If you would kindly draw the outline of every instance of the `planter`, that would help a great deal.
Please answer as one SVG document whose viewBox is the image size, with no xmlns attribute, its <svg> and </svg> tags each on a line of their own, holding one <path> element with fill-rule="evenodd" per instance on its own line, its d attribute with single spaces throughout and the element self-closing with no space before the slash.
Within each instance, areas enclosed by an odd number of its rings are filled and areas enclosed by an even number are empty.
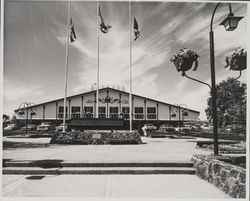
<svg viewBox="0 0 250 201">
<path fill-rule="evenodd" d="M 237 48 L 232 54 L 232 55 L 227 56 L 225 62 L 226 60 L 226 64 L 225 68 L 228 67 L 230 67 L 230 70 L 241 71 L 246 69 L 247 67 L 247 51 L 243 48 Z"/>
<path fill-rule="evenodd" d="M 195 63 L 194 72 L 197 69 L 198 65 L 198 60 L 197 60 L 199 56 L 198 53 L 193 51 L 186 48 L 181 48 L 179 52 L 177 52 L 171 56 L 170 61 L 174 63 L 176 68 L 178 72 L 180 71 L 184 72 L 192 68 L 194 61 Z"/>
<path fill-rule="evenodd" d="M 97 131 L 99 132 L 93 131 L 84 131 L 86 132 L 74 131 L 76 132 L 59 133 L 55 133 L 52 138 L 50 142 L 52 144 L 85 144 L 83 145 L 90 144 L 94 145 L 109 144 L 120 144 L 118 143 L 125 144 L 140 144 L 142 143 L 141 138 L 138 132 L 117 132 L 119 131 L 111 132 L 105 132 Z"/>
<path fill-rule="evenodd" d="M 246 66 L 247 60 L 246 55 L 241 55 L 243 56 L 238 56 L 233 59 L 232 60 L 230 67 L 230 70 L 240 71 L 243 70 L 244 70 L 248 67 Z"/>
<path fill-rule="evenodd" d="M 198 62 L 196 58 L 195 61 L 192 57 L 192 59 L 179 59 L 176 61 L 174 63 L 178 72 L 181 71 L 186 71 L 192 68 L 194 62 L 195 62 L 195 66 L 194 69 L 195 71 L 198 65 Z"/>
</svg>

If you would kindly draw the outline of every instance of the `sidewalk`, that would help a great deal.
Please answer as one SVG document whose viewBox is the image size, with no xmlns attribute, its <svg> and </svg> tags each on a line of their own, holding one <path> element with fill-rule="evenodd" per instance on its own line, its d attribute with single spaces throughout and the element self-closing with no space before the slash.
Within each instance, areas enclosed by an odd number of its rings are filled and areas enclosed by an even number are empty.
<svg viewBox="0 0 250 201">
<path fill-rule="evenodd" d="M 142 137 L 143 144 L 137 145 L 52 145 L 48 144 L 50 140 L 49 138 L 29 139 L 3 138 L 5 142 L 17 142 L 21 144 L 17 147 L 5 148 L 3 151 L 3 159 L 24 160 L 43 160 L 50 159 L 77 162 L 97 162 L 101 163 L 110 162 L 177 162 L 189 162 L 193 154 L 210 154 L 211 152 L 205 150 L 197 149 L 195 140 L 191 139 L 178 139 L 156 138 L 148 138 Z"/>
<path fill-rule="evenodd" d="M 194 175 L 83 175 L 71 175 L 47 176 L 39 180 L 27 180 L 28 175 L 24 176 L 14 175 L 3 175 L 3 197 L 26 197 L 30 196 L 37 197 L 97 197 L 102 198 L 113 197 L 126 198 L 124 197 L 137 198 L 141 197 L 148 198 L 152 197 L 159 198 L 231 198 L 211 184 L 201 179 Z"/>
<path fill-rule="evenodd" d="M 45 175 L 41 174 L 31 178 L 30 175 L 15 175 L 5 174 L 3 177 L 3 197 L 24 197 L 28 196 L 41 197 L 94 197 L 101 198 L 110 197 L 151 198 L 155 197 L 162 198 L 230 198 L 224 193 L 211 184 L 199 178 L 195 175 L 181 174 L 146 174 L 142 175 L 132 174 L 117 174 L 69 175 Z M 194 139 L 178 139 L 156 138 L 148 138 L 142 137 L 143 144 L 137 145 L 52 145 L 48 144 L 51 139 L 41 138 L 34 139 L 24 138 L 4 138 L 5 146 L 3 152 L 3 157 L 6 161 L 27 162 L 35 160 L 59 160 L 63 163 L 72 163 L 77 164 L 78 162 L 85 163 L 144 163 L 189 163 L 193 154 L 210 154 L 211 152 L 200 149 L 196 149 L 196 143 Z"/>
</svg>

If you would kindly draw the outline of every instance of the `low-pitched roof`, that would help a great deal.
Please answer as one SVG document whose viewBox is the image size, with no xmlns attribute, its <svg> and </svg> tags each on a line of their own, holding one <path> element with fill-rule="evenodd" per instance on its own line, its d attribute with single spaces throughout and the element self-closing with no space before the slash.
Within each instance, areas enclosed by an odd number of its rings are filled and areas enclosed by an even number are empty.
<svg viewBox="0 0 250 201">
<path fill-rule="evenodd" d="M 160 101 L 153 99 L 138 95 L 134 94 L 132 94 L 133 97 L 137 97 L 152 101 L 166 105 L 172 106 L 174 107 L 178 107 L 178 106 L 171 104 Z M 99 91 L 110 90 L 112 90 L 120 93 L 124 93 L 129 95 L 129 93 L 125 91 L 123 91 L 116 89 L 108 87 L 104 87 L 106 88 L 99 89 Z M 69 98 L 73 98 L 79 96 L 81 96 L 95 92 L 96 92 L 96 90 L 93 90 L 86 92 L 70 96 L 67 97 L 67 99 Z M 46 102 L 31 106 L 32 107 L 34 107 L 50 103 L 63 100 L 65 98 L 61 98 L 59 99 L 58 99 Z M 187 108 L 180 107 L 180 108 L 187 109 L 190 111 L 198 113 L 201 113 L 198 111 Z M 17 110 L 13 110 L 16 112 L 20 109 L 15 109 Z"/>
</svg>

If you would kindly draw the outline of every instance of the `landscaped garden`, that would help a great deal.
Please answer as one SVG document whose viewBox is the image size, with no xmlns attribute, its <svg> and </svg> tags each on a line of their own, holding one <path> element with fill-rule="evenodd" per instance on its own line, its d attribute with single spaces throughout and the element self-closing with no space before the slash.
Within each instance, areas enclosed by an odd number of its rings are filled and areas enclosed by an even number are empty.
<svg viewBox="0 0 250 201">
<path fill-rule="evenodd" d="M 90 130 L 88 131 L 73 131 L 65 133 L 59 132 L 55 133 L 51 139 L 50 143 L 53 144 L 84 144 L 86 145 L 91 144 L 95 145 L 110 144 L 140 144 L 142 143 L 141 138 L 139 133 L 135 131 L 100 131 Z"/>
</svg>

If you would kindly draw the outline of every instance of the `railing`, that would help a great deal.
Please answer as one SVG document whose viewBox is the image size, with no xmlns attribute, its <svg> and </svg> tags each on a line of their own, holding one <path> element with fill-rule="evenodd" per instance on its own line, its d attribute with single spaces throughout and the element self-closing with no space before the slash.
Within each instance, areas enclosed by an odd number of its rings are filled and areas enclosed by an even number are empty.
<svg viewBox="0 0 250 201">
<path fill-rule="evenodd" d="M 71 118 L 80 118 L 80 113 L 79 112 L 77 113 L 73 113 L 71 114 Z"/>
<path fill-rule="evenodd" d="M 104 113 L 100 113 L 99 116 L 99 118 L 106 118 L 106 114 Z"/>
<path fill-rule="evenodd" d="M 147 114 L 147 119 L 156 119 L 156 114 Z"/>
<path fill-rule="evenodd" d="M 138 113 L 134 115 L 134 118 L 137 119 L 143 119 L 144 117 L 144 115 L 142 114 L 138 114 Z"/>
<path fill-rule="evenodd" d="M 109 118 L 118 118 L 118 114 L 116 113 L 111 113 L 109 116 Z"/>
<path fill-rule="evenodd" d="M 58 118 L 63 118 L 64 113 L 58 113 Z M 68 114 L 66 112 L 66 118 L 68 118 Z"/>
<path fill-rule="evenodd" d="M 83 117 L 86 118 L 93 118 L 93 114 L 91 113 L 89 114 L 84 114 Z"/>
<path fill-rule="evenodd" d="M 129 114 L 121 114 L 121 118 L 128 119 L 129 119 Z"/>
</svg>

